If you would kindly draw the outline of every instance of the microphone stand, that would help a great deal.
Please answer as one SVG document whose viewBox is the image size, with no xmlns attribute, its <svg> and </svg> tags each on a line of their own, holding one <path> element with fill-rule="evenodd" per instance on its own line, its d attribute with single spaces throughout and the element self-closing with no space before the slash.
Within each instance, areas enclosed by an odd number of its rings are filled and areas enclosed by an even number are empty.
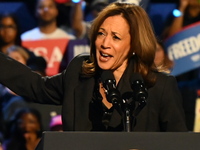
<svg viewBox="0 0 200 150">
<path fill-rule="evenodd" d="M 125 131 L 127 132 L 131 132 L 132 128 L 131 130 L 132 125 L 131 121 L 132 122 L 131 116 L 132 118 L 130 111 L 130 109 L 125 109 L 125 116 L 124 114 L 125 122 Z"/>
<path fill-rule="evenodd" d="M 132 108 L 132 103 L 129 103 L 127 99 L 125 101 L 123 98 L 123 107 L 124 113 L 123 117 L 124 123 L 124 131 L 129 132 L 133 131 L 132 130 L 132 122 L 133 118 L 132 113 L 133 109 Z"/>
<path fill-rule="evenodd" d="M 136 125 L 135 124 L 136 117 L 139 113 L 144 107 L 146 104 L 146 99 L 145 97 L 141 97 L 139 101 L 138 102 L 137 108 L 135 110 L 134 106 L 135 107 L 133 103 L 134 102 L 136 101 L 134 101 L 128 102 L 127 98 L 125 101 L 123 98 L 123 103 L 124 117 L 123 115 L 124 119 L 124 129 L 126 132 L 130 132 L 132 131 L 132 127 Z"/>
<path fill-rule="evenodd" d="M 126 109 L 128 110 L 125 110 L 125 114 L 126 122 L 125 121 L 126 125 L 125 128 L 126 132 L 131 132 L 131 122 L 132 118 L 131 120 L 130 110 Z"/>
<path fill-rule="evenodd" d="M 145 97 L 141 97 L 138 104 L 137 108 L 134 110 L 133 115 L 135 118 L 139 113 L 142 109 L 143 109 L 146 104 L 146 98 Z"/>
</svg>

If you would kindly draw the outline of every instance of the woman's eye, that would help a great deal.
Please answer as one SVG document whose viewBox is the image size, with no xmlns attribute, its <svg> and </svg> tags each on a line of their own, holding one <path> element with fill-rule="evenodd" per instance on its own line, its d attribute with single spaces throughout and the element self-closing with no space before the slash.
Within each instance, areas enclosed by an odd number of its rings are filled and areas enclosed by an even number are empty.
<svg viewBox="0 0 200 150">
<path fill-rule="evenodd" d="M 98 35 L 106 35 L 102 32 L 98 32 Z"/>
<path fill-rule="evenodd" d="M 121 39 L 117 36 L 113 36 L 114 39 L 120 40 Z"/>
</svg>

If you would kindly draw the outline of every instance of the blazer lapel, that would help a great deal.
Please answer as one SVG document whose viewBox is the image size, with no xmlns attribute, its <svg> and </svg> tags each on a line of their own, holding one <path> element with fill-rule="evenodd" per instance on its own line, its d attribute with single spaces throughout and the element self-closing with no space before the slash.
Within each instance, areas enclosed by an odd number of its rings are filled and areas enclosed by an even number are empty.
<svg viewBox="0 0 200 150">
<path fill-rule="evenodd" d="M 88 78 L 90 79 L 82 80 L 81 82 L 75 89 L 75 108 L 75 131 L 90 131 L 92 129 L 92 125 L 89 119 L 89 103 L 92 99 L 95 82 L 94 78 Z"/>
</svg>

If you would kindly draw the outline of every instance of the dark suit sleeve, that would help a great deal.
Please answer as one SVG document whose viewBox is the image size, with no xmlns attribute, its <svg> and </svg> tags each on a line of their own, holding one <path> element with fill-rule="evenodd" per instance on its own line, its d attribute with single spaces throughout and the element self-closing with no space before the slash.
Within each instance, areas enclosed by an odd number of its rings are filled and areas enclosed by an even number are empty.
<svg viewBox="0 0 200 150">
<path fill-rule="evenodd" d="M 177 84 L 176 79 L 172 76 L 168 76 L 167 79 L 164 84 L 165 84 L 164 89 L 162 95 L 162 99 L 160 111 L 160 123 L 161 131 L 187 131 L 186 125 L 185 122 L 185 118 L 182 103 L 182 98 L 179 90 Z"/>
<path fill-rule="evenodd" d="M 63 87 L 64 87 L 63 83 L 63 79 L 65 74 L 65 72 L 62 73 L 51 77 L 42 77 L 38 74 L 33 72 L 26 66 L 8 57 L 1 53 L 0 54 L 0 83 L 8 87 L 17 94 L 27 98 L 28 100 L 37 102 L 41 103 L 54 104 L 58 104 L 58 105 L 62 103 L 63 91 Z"/>
</svg>

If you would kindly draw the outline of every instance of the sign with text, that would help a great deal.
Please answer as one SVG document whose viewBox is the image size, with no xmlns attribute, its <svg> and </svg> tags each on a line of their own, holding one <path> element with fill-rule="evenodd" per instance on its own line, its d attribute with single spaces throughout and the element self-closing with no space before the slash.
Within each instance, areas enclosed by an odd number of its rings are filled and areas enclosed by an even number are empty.
<svg viewBox="0 0 200 150">
<path fill-rule="evenodd" d="M 90 50 L 89 44 L 89 40 L 87 39 L 78 39 L 74 40 L 70 40 L 67 46 L 66 52 L 64 54 L 63 59 L 60 66 L 60 71 L 63 71 L 74 57 L 80 54 L 89 54 Z"/>
<path fill-rule="evenodd" d="M 67 51 L 67 56 L 68 64 L 72 59 L 72 58 L 80 54 L 86 53 L 89 54 L 90 52 L 90 48 L 88 39 L 83 39 L 79 40 L 70 40 L 68 44 Z"/>
<path fill-rule="evenodd" d="M 200 67 L 200 22 L 197 22 L 186 27 L 182 30 L 173 36 L 166 40 L 164 44 L 165 44 L 168 55 L 171 60 L 173 60 L 175 65 L 173 70 L 171 74 L 176 76 L 189 71 L 197 68 Z"/>
<path fill-rule="evenodd" d="M 67 44 L 68 46 L 69 39 L 46 39 L 48 40 L 43 40 L 27 41 L 23 41 L 22 45 L 29 49 L 29 50 L 33 51 L 35 55 L 39 56 L 43 56 L 46 60 L 47 62 L 47 66 L 46 73 L 49 77 L 50 76 L 57 74 L 59 71 L 60 64 L 63 58 L 63 56 L 66 50 Z"/>
</svg>

